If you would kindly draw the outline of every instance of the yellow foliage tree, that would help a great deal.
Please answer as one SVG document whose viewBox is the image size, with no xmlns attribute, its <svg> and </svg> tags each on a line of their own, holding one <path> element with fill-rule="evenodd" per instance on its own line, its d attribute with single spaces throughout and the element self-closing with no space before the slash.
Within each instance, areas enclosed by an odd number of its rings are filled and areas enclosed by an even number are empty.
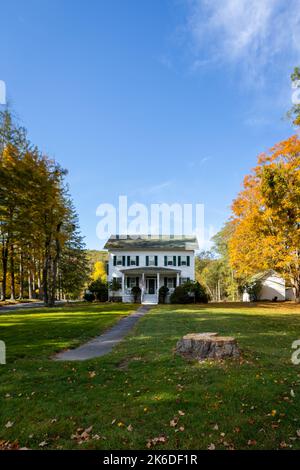
<svg viewBox="0 0 300 470">
<path fill-rule="evenodd" d="M 229 252 L 230 262 L 237 275 L 245 278 L 261 270 L 274 269 L 289 281 L 293 288 L 296 300 L 300 303 L 300 140 L 296 135 L 275 145 L 269 152 L 261 154 L 258 159 L 258 164 L 253 170 L 251 174 L 245 177 L 243 189 L 233 203 L 232 207 L 233 215 L 232 221 L 233 233 L 229 243 Z"/>
<path fill-rule="evenodd" d="M 91 277 L 93 281 L 100 280 L 103 282 L 105 282 L 107 281 L 107 277 L 104 265 L 105 264 L 101 261 L 97 261 L 94 265 L 94 270 Z"/>
</svg>

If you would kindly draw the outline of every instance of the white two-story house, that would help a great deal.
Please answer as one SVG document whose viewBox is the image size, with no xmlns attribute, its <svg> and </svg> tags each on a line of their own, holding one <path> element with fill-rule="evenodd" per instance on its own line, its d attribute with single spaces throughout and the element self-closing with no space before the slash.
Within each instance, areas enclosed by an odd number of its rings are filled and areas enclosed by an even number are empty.
<svg viewBox="0 0 300 470">
<path fill-rule="evenodd" d="M 135 238 L 131 235 L 123 236 L 112 235 L 103 248 L 108 249 L 109 257 L 107 268 L 108 282 L 111 282 L 114 278 L 118 280 L 120 287 L 119 291 L 110 292 L 109 297 L 117 297 L 124 302 L 130 302 L 134 299 L 131 292 L 132 286 L 139 286 L 141 290 L 141 302 L 144 304 L 151 303 L 155 304 L 158 303 L 159 288 L 164 285 L 169 289 L 167 298 L 167 302 L 175 287 L 189 280 L 194 280 L 195 276 L 195 260 L 194 258 L 195 250 L 198 249 L 197 239 L 192 236 L 184 236 L 180 237 L 172 236 L 147 236 L 141 235 Z"/>
</svg>

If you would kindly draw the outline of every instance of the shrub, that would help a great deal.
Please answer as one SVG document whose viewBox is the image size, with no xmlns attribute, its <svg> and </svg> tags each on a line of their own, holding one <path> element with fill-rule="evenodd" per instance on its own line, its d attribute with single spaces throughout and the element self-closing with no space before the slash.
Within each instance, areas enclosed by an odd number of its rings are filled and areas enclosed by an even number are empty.
<svg viewBox="0 0 300 470">
<path fill-rule="evenodd" d="M 104 282 L 99 279 L 97 280 L 92 282 L 89 286 L 89 291 L 93 293 L 97 300 L 101 302 L 104 302 L 108 300 L 108 288 L 107 283 Z"/>
<path fill-rule="evenodd" d="M 93 302 L 95 299 L 95 295 L 91 292 L 85 292 L 84 297 L 83 295 L 83 299 L 89 302 Z"/>
<path fill-rule="evenodd" d="M 171 295 L 170 298 L 170 302 L 175 304 L 184 304 L 193 302 L 193 299 L 189 294 L 183 284 L 182 286 L 177 286 L 174 291 Z"/>
<path fill-rule="evenodd" d="M 131 290 L 131 292 L 134 298 L 134 303 L 140 302 L 141 288 L 138 286 L 133 286 Z"/>
<path fill-rule="evenodd" d="M 168 287 L 163 285 L 163 286 L 160 287 L 159 292 L 159 303 L 163 303 L 163 305 L 166 301 L 166 298 L 168 294 L 169 290 L 169 288 Z"/>
<path fill-rule="evenodd" d="M 170 297 L 170 302 L 173 303 L 185 304 L 188 303 L 208 303 L 209 297 L 204 288 L 199 282 L 188 281 L 180 286 L 177 286 L 174 291 Z"/>
</svg>

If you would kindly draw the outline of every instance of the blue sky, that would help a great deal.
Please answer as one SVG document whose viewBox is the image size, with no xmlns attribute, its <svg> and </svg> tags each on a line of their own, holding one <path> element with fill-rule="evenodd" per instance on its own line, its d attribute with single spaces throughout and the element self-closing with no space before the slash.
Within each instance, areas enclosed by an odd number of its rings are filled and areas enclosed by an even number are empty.
<svg viewBox="0 0 300 470">
<path fill-rule="evenodd" d="M 300 0 L 294 0 L 136 0 L 51 0 L 1 0 L 0 79 L 5 81 L 9 100 L 21 121 L 28 128 L 30 139 L 69 170 L 68 181 L 79 214 L 81 227 L 89 248 L 101 248 L 101 243 L 96 236 L 96 208 L 101 202 L 116 203 L 119 194 L 128 195 L 129 202 L 205 203 L 205 227 L 218 230 L 229 216 L 231 202 L 239 190 L 244 176 L 255 163 L 257 154 L 295 132 L 284 117 L 291 104 L 290 74 L 294 66 L 300 64 Z"/>
</svg>

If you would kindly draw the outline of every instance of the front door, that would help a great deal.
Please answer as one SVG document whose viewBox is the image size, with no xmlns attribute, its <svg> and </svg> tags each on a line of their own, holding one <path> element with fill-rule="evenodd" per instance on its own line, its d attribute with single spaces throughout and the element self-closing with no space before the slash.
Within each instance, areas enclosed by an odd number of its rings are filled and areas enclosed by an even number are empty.
<svg viewBox="0 0 300 470">
<path fill-rule="evenodd" d="M 149 278 L 148 281 L 148 293 L 151 294 L 155 294 L 155 279 L 153 279 Z"/>
</svg>

